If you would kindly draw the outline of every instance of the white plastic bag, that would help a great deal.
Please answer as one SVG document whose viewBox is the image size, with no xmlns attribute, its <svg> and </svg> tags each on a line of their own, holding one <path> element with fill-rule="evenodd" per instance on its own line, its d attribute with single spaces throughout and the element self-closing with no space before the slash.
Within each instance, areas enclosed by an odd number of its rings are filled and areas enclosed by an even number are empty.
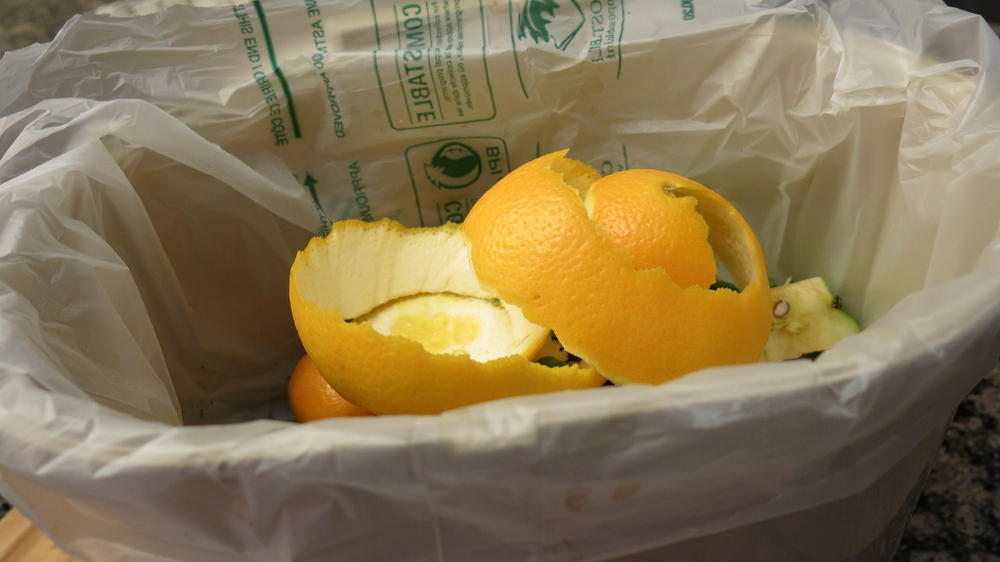
<svg viewBox="0 0 1000 562">
<path fill-rule="evenodd" d="M 654 2 L 390 1 L 285 0 L 216 9 L 178 7 L 132 20 L 89 15 L 72 21 L 53 42 L 8 54 L 0 66 L 0 493 L 81 561 L 481 560 L 888 560 L 954 407 L 998 360 L 1000 333 L 1000 43 L 980 19 L 929 1 Z M 652 166 L 687 175 L 723 193 L 742 211 L 762 241 L 772 278 L 824 276 L 866 328 L 816 360 L 704 370 L 659 387 L 630 386 L 503 400 L 431 416 L 328 420 L 304 425 L 290 424 L 283 386 L 301 351 L 287 308 L 287 273 L 296 250 L 335 219 L 390 216 L 413 226 L 459 219 L 495 179 L 536 155 L 563 147 L 601 171 Z M 445 146 L 465 151 L 476 165 L 459 171 L 440 159 Z"/>
</svg>

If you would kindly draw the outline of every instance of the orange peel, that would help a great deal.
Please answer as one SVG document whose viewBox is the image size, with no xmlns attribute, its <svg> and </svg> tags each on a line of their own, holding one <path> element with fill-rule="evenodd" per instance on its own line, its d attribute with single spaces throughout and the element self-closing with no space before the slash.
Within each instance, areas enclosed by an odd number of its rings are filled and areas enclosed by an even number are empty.
<svg viewBox="0 0 1000 562">
<path fill-rule="evenodd" d="M 770 291 L 762 250 L 748 223 L 727 200 L 697 182 L 672 174 L 650 170 L 631 170 L 596 179 L 596 173 L 580 162 L 565 158 L 566 151 L 545 155 L 512 171 L 478 200 L 461 227 L 469 243 L 474 271 L 480 282 L 520 309 L 529 321 L 553 329 L 565 349 L 580 357 L 615 383 L 661 383 L 705 367 L 757 362 L 765 345 L 772 323 Z M 629 199 L 618 194 L 626 183 L 641 187 L 639 198 L 649 209 L 631 207 L 633 212 L 674 217 L 674 233 L 662 232 L 658 236 L 678 235 L 693 248 L 702 242 L 684 205 L 666 210 L 657 190 L 667 199 L 691 197 L 708 230 L 705 236 L 714 257 L 728 269 L 740 291 L 708 289 L 703 270 L 682 286 L 666 269 L 677 267 L 653 261 L 653 268 L 634 267 L 631 251 L 639 262 L 650 243 L 624 244 L 616 232 L 629 239 L 631 227 L 619 228 L 612 219 L 603 227 L 601 217 L 614 216 L 615 206 L 630 208 Z M 680 266 L 697 272 L 706 268 L 704 251 L 694 250 L 694 267 Z M 597 221 L 588 214 L 588 206 L 596 211 Z"/>
<path fill-rule="evenodd" d="M 451 409 L 499 398 L 599 386 L 606 381 L 595 369 L 576 366 L 549 367 L 528 361 L 548 337 L 548 330 L 524 321 L 518 308 L 502 302 L 495 293 L 482 288 L 471 267 L 468 248 L 458 225 L 410 229 L 386 219 L 372 224 L 354 220 L 335 223 L 326 238 L 314 238 L 295 258 L 290 274 L 289 295 L 293 319 L 304 347 L 326 381 L 345 399 L 376 414 L 435 414 Z M 466 353 L 432 353 L 419 341 L 396 335 L 380 333 L 366 317 L 381 307 L 423 296 L 445 294 L 499 305 L 511 321 L 511 342 L 505 355 L 483 361 L 476 360 Z"/>
<path fill-rule="evenodd" d="M 336 417 L 351 417 L 372 416 L 371 412 L 347 401 L 326 382 L 309 356 L 305 355 L 300 360 L 293 371 L 288 383 L 287 392 L 289 403 L 297 421 L 301 423 Z"/>
<path fill-rule="evenodd" d="M 589 216 L 607 230 L 615 247 L 626 250 L 630 256 L 635 270 L 663 267 L 672 279 L 682 288 L 697 285 L 707 289 L 716 282 L 717 270 L 713 249 L 708 241 L 709 227 L 704 217 L 697 211 L 698 199 L 692 196 L 677 196 L 663 189 L 663 185 L 678 186 L 691 184 L 690 180 L 678 175 L 654 170 L 641 169 L 623 171 L 597 180 L 589 190 L 584 201 Z"/>
</svg>

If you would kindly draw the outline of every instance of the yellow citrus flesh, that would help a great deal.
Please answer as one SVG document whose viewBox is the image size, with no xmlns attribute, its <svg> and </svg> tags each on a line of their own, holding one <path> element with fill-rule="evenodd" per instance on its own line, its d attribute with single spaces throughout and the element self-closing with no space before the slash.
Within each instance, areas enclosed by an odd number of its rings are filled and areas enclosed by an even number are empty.
<svg viewBox="0 0 1000 562">
<path fill-rule="evenodd" d="M 516 308 L 495 299 L 489 300 L 446 293 L 416 295 L 390 302 L 357 319 L 356 322 L 370 322 L 375 330 L 381 334 L 399 336 L 418 342 L 430 353 L 465 353 L 477 361 L 483 362 L 516 353 L 531 360 L 545 342 L 548 329 L 527 322 Z"/>
<path fill-rule="evenodd" d="M 482 303 L 485 308 L 490 306 L 487 302 L 477 299 L 466 299 L 452 295 L 423 295 L 386 309 L 383 313 L 374 315 L 369 319 L 362 321 L 371 321 L 374 328 L 382 334 L 401 336 L 421 343 L 428 352 L 435 353 L 454 353 L 465 351 L 471 355 L 470 345 L 477 341 L 487 323 L 480 321 L 481 316 L 463 313 L 468 306 L 463 302 L 467 300 Z M 456 307 L 458 311 L 447 310 Z"/>
<path fill-rule="evenodd" d="M 589 216 L 581 194 L 619 180 L 614 174 L 587 186 L 594 174 L 580 172 L 582 165 L 557 153 L 546 155 L 517 169 L 496 184 L 477 203 L 463 224 L 463 232 L 470 243 L 473 267 L 481 282 L 495 290 L 504 300 L 520 307 L 527 320 L 553 329 L 563 346 L 616 383 L 635 382 L 657 384 L 705 367 L 756 362 L 767 340 L 771 321 L 769 286 L 762 251 L 748 224 L 724 198 L 691 180 L 649 172 L 641 177 L 623 176 L 628 182 L 648 183 L 677 197 L 693 197 L 708 228 L 708 241 L 716 257 L 731 273 L 742 292 L 703 288 L 704 277 L 687 287 L 680 286 L 663 267 L 636 270 L 627 249 L 616 247 L 612 234 Z M 692 244 L 701 244 L 701 235 L 690 234 Z"/>
<path fill-rule="evenodd" d="M 346 399 L 377 414 L 430 414 L 498 398 L 600 386 L 605 380 L 594 370 L 573 366 L 550 368 L 527 360 L 544 342 L 549 330 L 526 322 L 517 308 L 498 300 L 495 294 L 482 289 L 472 270 L 467 247 L 457 225 L 409 230 L 394 222 L 385 220 L 375 223 L 345 221 L 335 224 L 326 239 L 315 238 L 296 258 L 291 270 L 289 295 L 293 317 L 302 343 L 325 380 Z M 478 362 L 470 353 L 480 354 L 478 347 L 492 348 L 501 341 L 500 349 L 490 349 L 491 358 Z"/>
<path fill-rule="evenodd" d="M 672 190 L 662 186 L 689 185 L 691 180 L 666 172 L 639 169 L 622 171 L 597 180 L 588 192 L 585 202 L 589 215 L 610 233 L 613 246 L 626 250 L 631 256 L 633 269 L 639 270 L 663 267 L 674 282 L 683 288 L 695 285 L 708 289 L 716 280 L 717 268 L 712 248 L 708 241 L 709 228 L 704 218 L 696 210 L 698 200 L 692 196 L 676 197 Z"/>
</svg>

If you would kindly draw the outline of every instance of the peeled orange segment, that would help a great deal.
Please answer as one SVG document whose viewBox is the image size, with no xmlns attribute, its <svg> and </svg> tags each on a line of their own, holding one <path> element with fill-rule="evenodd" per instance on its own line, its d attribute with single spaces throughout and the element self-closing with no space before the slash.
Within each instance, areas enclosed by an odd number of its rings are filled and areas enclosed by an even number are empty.
<svg viewBox="0 0 1000 562">
<path fill-rule="evenodd" d="M 297 256 L 291 271 L 289 293 L 293 318 L 303 345 L 325 380 L 347 400 L 376 414 L 434 414 L 454 408 L 505 397 L 599 386 L 605 381 L 596 371 L 573 366 L 550 368 L 527 360 L 543 345 L 550 331 L 526 321 L 517 307 L 501 301 L 495 293 L 482 289 L 472 269 L 468 249 L 457 224 L 431 228 L 408 229 L 390 220 L 376 222 L 346 221 L 335 223 L 328 237 L 314 239 Z M 483 348 L 499 346 L 483 356 Z"/>
<path fill-rule="evenodd" d="M 595 181 L 584 201 L 589 215 L 610 233 L 613 246 L 626 250 L 632 258 L 632 267 L 637 270 L 663 267 L 672 279 L 682 287 L 696 285 L 708 289 L 716 280 L 717 268 L 712 248 L 708 241 L 709 228 L 704 217 L 697 211 L 698 199 L 690 195 L 678 196 L 673 186 L 691 183 L 686 178 L 665 172 L 653 170 L 626 170 Z"/>
<path fill-rule="evenodd" d="M 691 180 L 648 173 L 638 181 L 633 174 L 608 176 L 587 187 L 593 173 L 580 173 L 580 164 L 564 158 L 565 151 L 543 156 L 513 171 L 482 196 L 461 227 L 469 242 L 475 274 L 506 301 L 519 306 L 528 320 L 553 329 L 566 350 L 586 361 L 615 383 L 660 383 L 705 367 L 757 362 L 768 337 L 771 319 L 769 286 L 762 251 L 750 227 L 726 199 Z M 612 234 L 589 216 L 581 194 L 600 188 L 598 182 L 645 181 L 678 197 L 693 197 L 708 228 L 708 241 L 715 255 L 734 277 L 740 293 L 726 289 L 712 290 L 695 285 L 682 288 L 663 267 L 636 270 L 627 249 L 616 247 Z M 699 244 L 694 235 L 683 243 Z"/>
</svg>

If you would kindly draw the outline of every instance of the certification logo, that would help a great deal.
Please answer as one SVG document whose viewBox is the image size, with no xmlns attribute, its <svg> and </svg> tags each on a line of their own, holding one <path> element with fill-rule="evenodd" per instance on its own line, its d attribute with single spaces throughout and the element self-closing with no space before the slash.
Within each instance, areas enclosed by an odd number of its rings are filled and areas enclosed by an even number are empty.
<svg viewBox="0 0 1000 562">
<path fill-rule="evenodd" d="M 559 2 L 552 0 L 526 0 L 518 13 L 516 26 L 518 39 L 522 40 L 531 39 L 535 44 L 548 43 L 560 50 L 565 50 L 583 27 L 585 23 L 585 18 L 582 10 L 576 0 L 563 0 Z"/>
<path fill-rule="evenodd" d="M 461 137 L 444 139 L 412 146 L 406 150 L 406 160 L 413 186 L 415 199 L 421 225 L 429 226 L 452 222 L 461 223 L 477 199 L 511 170 L 506 145 L 502 138 L 490 137 Z"/>
<path fill-rule="evenodd" d="M 466 144 L 459 142 L 447 142 L 436 151 L 430 161 L 424 165 L 424 172 L 428 180 L 434 185 L 443 189 L 458 189 L 470 186 L 478 180 L 482 173 L 483 161 L 477 150 Z"/>
<path fill-rule="evenodd" d="M 534 94 L 528 86 L 549 69 L 561 67 L 569 56 L 584 62 L 610 65 L 615 74 L 615 79 L 621 79 L 622 55 L 621 44 L 626 13 L 624 0 L 588 0 L 582 4 L 575 0 L 508 0 L 514 61 L 519 82 L 525 98 L 530 99 Z"/>
</svg>

